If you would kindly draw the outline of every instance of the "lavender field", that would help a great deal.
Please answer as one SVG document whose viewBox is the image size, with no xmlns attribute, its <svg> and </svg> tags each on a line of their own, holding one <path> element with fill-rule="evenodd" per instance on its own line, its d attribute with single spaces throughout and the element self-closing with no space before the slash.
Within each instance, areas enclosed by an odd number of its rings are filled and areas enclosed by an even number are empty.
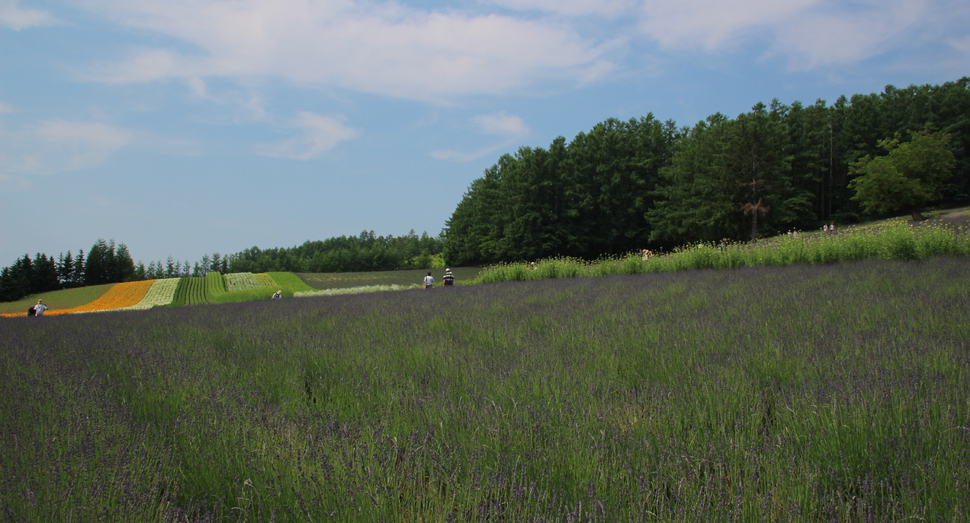
<svg viewBox="0 0 970 523">
<path fill-rule="evenodd" d="M 935 257 L 919 262 L 878 260 L 852 263 L 694 271 L 501 283 L 368 294 L 119 312 L 114 314 L 2 319 L 0 325 L 0 518 L 4 521 L 143 521 L 148 522 L 399 521 L 968 521 L 970 515 L 970 257 Z"/>
</svg>

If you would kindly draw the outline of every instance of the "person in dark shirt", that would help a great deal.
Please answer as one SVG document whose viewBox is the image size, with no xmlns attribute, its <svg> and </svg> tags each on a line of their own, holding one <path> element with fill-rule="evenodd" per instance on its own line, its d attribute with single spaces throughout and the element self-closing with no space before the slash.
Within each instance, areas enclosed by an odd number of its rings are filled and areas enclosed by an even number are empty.
<svg viewBox="0 0 970 523">
<path fill-rule="evenodd" d="M 453 286 L 455 280 L 454 276 L 450 270 L 451 269 L 446 269 L 445 273 L 443 277 L 443 284 L 446 286 Z"/>
</svg>

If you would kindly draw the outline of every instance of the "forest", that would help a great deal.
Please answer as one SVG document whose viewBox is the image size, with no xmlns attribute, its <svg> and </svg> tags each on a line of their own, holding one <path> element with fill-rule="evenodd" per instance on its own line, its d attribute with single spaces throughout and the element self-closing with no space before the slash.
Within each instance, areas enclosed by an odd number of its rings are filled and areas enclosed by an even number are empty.
<svg viewBox="0 0 970 523">
<path fill-rule="evenodd" d="M 700 241 L 749 241 L 791 230 L 811 230 L 828 223 L 848 224 L 899 213 L 921 217 L 920 209 L 970 204 L 970 77 L 955 82 L 900 88 L 888 85 L 882 93 L 841 97 L 830 105 L 819 99 L 814 104 L 763 102 L 734 118 L 717 113 L 690 127 L 678 127 L 674 121 L 660 121 L 651 114 L 625 121 L 608 119 L 568 142 L 560 136 L 546 148 L 521 147 L 515 154 L 505 154 L 470 186 L 443 230 L 445 259 L 452 265 L 478 265 L 565 256 L 590 260 L 645 249 L 665 249 Z M 930 166 L 911 162 L 928 154 L 909 145 L 919 137 L 945 147 L 938 162 Z M 888 154 L 896 163 L 881 162 Z"/>
</svg>

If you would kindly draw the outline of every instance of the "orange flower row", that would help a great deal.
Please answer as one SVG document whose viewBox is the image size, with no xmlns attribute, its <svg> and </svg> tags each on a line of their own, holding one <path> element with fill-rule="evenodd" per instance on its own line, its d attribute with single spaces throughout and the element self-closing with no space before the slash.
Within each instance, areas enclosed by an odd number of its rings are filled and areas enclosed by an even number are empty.
<svg viewBox="0 0 970 523">
<path fill-rule="evenodd" d="M 45 313 L 54 315 L 84 312 L 89 312 L 109 310 L 132 306 L 140 302 L 148 292 L 155 280 L 144 280 L 133 282 L 121 283 L 113 286 L 103 295 L 94 301 L 85 305 L 68 309 L 51 310 Z"/>
</svg>

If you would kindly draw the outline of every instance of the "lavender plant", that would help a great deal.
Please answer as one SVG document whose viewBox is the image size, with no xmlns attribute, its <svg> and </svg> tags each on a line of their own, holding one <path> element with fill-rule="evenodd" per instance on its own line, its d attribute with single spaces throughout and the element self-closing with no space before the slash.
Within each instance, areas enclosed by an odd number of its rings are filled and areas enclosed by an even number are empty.
<svg viewBox="0 0 970 523">
<path fill-rule="evenodd" d="M 0 514 L 11 521 L 751 521 L 965 521 L 970 515 L 965 495 L 970 470 L 958 465 L 970 460 L 968 352 L 970 325 L 970 259 L 938 256 L 917 262 L 884 260 L 789 267 L 774 266 L 533 281 L 336 296 L 122 312 L 109 315 L 0 320 L 0 446 Z"/>
</svg>

